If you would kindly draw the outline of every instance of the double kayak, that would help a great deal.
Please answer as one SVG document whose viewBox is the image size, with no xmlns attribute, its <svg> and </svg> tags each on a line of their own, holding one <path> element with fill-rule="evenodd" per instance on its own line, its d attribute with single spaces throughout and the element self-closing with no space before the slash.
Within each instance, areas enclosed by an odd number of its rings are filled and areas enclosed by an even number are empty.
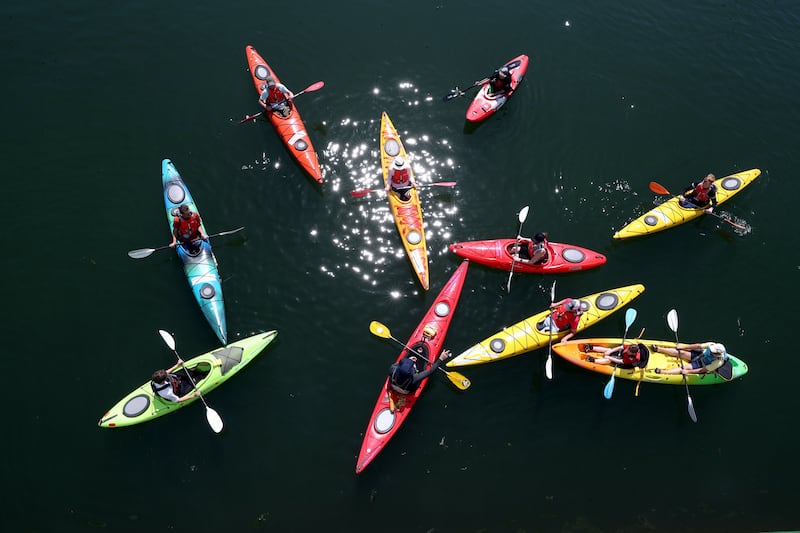
<svg viewBox="0 0 800 533">
<path fill-rule="evenodd" d="M 622 239 L 641 236 L 665 230 L 682 224 L 701 216 L 705 213 L 703 208 L 681 207 L 679 197 L 675 196 L 640 216 L 623 227 L 613 235 L 613 239 Z M 747 186 L 761 174 L 760 169 L 752 169 L 724 177 L 716 180 L 717 191 L 716 195 L 718 206 L 728 200 Z"/>
<path fill-rule="evenodd" d="M 294 101 L 292 101 L 290 113 L 286 118 L 268 109 L 264 112 L 291 154 L 306 172 L 320 184 L 324 181 L 316 152 Z M 265 85 L 265 80 L 271 76 L 277 84 L 282 83 L 277 75 L 259 54 L 253 46 L 247 45 L 246 52 L 249 70 L 256 90 L 260 97 Z"/>
<path fill-rule="evenodd" d="M 572 272 L 590 269 L 603 265 L 606 261 L 606 257 L 598 252 L 577 246 L 548 241 L 546 246 L 548 254 L 546 261 L 537 265 L 513 261 L 511 249 L 518 241 L 513 239 L 500 239 L 458 242 L 449 245 L 450 251 L 461 257 L 468 259 L 478 264 L 510 272 L 513 263 L 514 272 L 548 274 Z"/>
<path fill-rule="evenodd" d="M 195 298 L 208 322 L 223 345 L 227 343 L 227 328 L 224 301 L 217 262 L 212 250 L 210 240 L 199 241 L 199 251 L 191 255 L 185 246 L 178 244 L 175 249 L 183 264 L 184 271 Z M 165 158 L 162 162 L 162 185 L 168 225 L 171 234 L 173 229 L 173 219 L 177 216 L 180 205 L 186 204 L 195 214 L 199 212 L 189 191 L 171 160 Z M 201 225 L 204 233 L 208 235 L 204 225 Z"/>
<path fill-rule="evenodd" d="M 394 391 L 389 393 L 389 376 L 384 382 L 367 426 L 355 469 L 357 474 L 363 471 L 368 465 L 386 445 L 406 419 L 428 382 L 428 378 L 421 381 L 415 391 L 406 395 L 400 395 Z M 469 262 L 465 260 L 452 275 L 406 343 L 408 347 L 423 341 L 423 330 L 430 325 L 436 327 L 437 333 L 435 337 L 426 341 L 428 355 L 425 369 L 430 368 L 430 362 L 436 361 L 441 353 L 444 341 L 460 296 L 468 268 Z M 397 358 L 398 362 L 408 354 L 405 348 Z"/>
<path fill-rule="evenodd" d="M 420 200 L 416 189 L 412 188 L 409 192 L 409 199 L 404 202 L 394 189 L 389 191 L 388 198 L 390 207 L 399 233 L 413 269 L 417 275 L 423 288 L 428 291 L 429 285 L 429 277 L 428 258 Z M 394 126 L 387 114 L 383 111 L 381 119 L 380 142 L 381 165 L 385 187 L 388 182 L 390 167 L 395 157 L 400 156 L 407 161 L 409 160 L 406 151 Z"/>
<path fill-rule="evenodd" d="M 185 367 L 199 373 L 205 373 L 204 377 L 196 382 L 198 390 L 203 394 L 207 394 L 229 379 L 247 365 L 275 339 L 277 332 L 273 330 L 246 338 L 195 357 L 183 363 Z M 190 398 L 180 403 L 167 400 L 156 394 L 151 387 L 151 381 L 149 380 L 126 396 L 105 413 L 98 423 L 100 427 L 112 428 L 139 424 L 166 415 L 195 402 L 199 398 Z"/>
<path fill-rule="evenodd" d="M 543 322 L 551 313 L 547 309 L 526 319 L 507 327 L 469 348 L 453 359 L 447 362 L 446 366 L 463 366 L 490 363 L 525 353 L 548 345 L 551 339 L 551 333 L 543 328 Z M 622 308 L 646 290 L 642 284 L 635 284 L 580 297 L 583 312 L 577 330 L 578 332 L 602 320 Z M 552 331 L 553 344 L 566 335 L 567 331 Z"/>
<path fill-rule="evenodd" d="M 671 341 L 627 339 L 626 344 L 635 342 L 645 349 L 648 359 L 644 368 L 621 368 L 606 364 L 600 364 L 588 361 L 585 345 L 613 348 L 622 345 L 622 339 L 612 338 L 589 339 L 573 340 L 553 345 L 553 351 L 566 360 L 585 369 L 609 376 L 614 373 L 615 377 L 636 381 L 674 385 L 684 385 L 683 374 L 674 374 L 656 373 L 655 369 L 672 369 L 681 367 L 681 361 L 675 356 L 653 351 L 650 346 L 674 348 L 676 344 Z M 729 353 L 727 362 L 715 371 L 704 374 L 686 374 L 686 382 L 690 385 L 710 385 L 722 383 L 740 378 L 748 372 L 748 367 L 745 362 Z M 602 354 L 591 352 L 587 354 L 595 358 L 601 358 Z M 690 367 L 689 362 L 683 361 L 684 368 Z"/>
<path fill-rule="evenodd" d="M 504 66 L 509 69 L 509 75 L 512 77 L 510 90 L 497 93 L 493 92 L 488 81 L 483 84 L 471 103 L 466 113 L 466 119 L 470 122 L 479 122 L 487 118 L 493 114 L 508 101 L 508 99 L 512 96 L 523 79 L 528 67 L 529 60 L 528 56 L 524 54 L 508 61 Z"/>
</svg>

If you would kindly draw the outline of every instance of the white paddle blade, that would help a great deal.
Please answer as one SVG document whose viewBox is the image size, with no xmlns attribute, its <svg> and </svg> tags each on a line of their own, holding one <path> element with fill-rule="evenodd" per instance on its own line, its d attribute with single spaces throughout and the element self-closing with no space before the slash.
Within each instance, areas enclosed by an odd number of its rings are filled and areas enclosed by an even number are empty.
<svg viewBox="0 0 800 533">
<path fill-rule="evenodd" d="M 545 368 L 545 372 L 547 379 L 552 380 L 552 359 L 550 353 L 546 362 Z"/>
<path fill-rule="evenodd" d="M 554 280 L 552 285 L 551 288 L 550 294 L 551 298 L 551 304 L 554 302 L 555 296 L 556 281 Z"/>
<path fill-rule="evenodd" d="M 668 325 L 673 332 L 677 334 L 678 326 L 678 317 L 677 312 L 674 308 L 668 312 L 667 317 L 667 321 Z"/>
<path fill-rule="evenodd" d="M 692 396 L 688 396 L 688 409 L 691 420 L 696 423 L 697 421 L 697 416 L 693 405 L 693 401 L 691 397 Z"/>
<path fill-rule="evenodd" d="M 520 211 L 518 215 L 518 219 L 520 224 L 524 223 L 527 218 L 529 211 L 529 206 L 525 205 Z"/>
<path fill-rule="evenodd" d="M 207 420 L 210 426 L 215 433 L 220 433 L 223 428 L 223 422 L 221 418 L 217 412 L 210 407 L 206 407 L 206 412 Z"/>
<path fill-rule="evenodd" d="M 159 330 L 159 333 L 164 341 L 170 349 L 174 351 L 176 347 L 175 341 L 171 334 L 164 330 Z"/>
</svg>

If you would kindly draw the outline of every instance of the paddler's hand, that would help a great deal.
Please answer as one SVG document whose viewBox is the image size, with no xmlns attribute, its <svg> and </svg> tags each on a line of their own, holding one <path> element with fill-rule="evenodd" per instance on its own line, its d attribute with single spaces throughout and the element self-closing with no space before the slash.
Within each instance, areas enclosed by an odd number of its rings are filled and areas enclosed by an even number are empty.
<svg viewBox="0 0 800 533">
<path fill-rule="evenodd" d="M 711 214 L 713 212 L 713 208 L 709 207 L 704 210 L 706 214 Z"/>
<path fill-rule="evenodd" d="M 451 353 L 450 350 L 444 350 L 440 355 L 439 360 L 444 361 L 451 357 Z"/>
</svg>

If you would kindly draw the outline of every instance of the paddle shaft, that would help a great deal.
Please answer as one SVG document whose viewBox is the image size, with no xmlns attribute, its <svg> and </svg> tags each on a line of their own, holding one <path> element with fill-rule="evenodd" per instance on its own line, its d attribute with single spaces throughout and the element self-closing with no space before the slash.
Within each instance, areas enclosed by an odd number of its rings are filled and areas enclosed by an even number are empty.
<svg viewBox="0 0 800 533">
<path fill-rule="evenodd" d="M 324 86 L 324 81 L 318 81 L 301 91 L 297 93 L 290 97 L 287 97 L 287 100 L 290 101 L 299 96 L 307 92 L 312 92 L 318 90 Z M 242 124 L 253 120 L 259 116 L 261 116 L 266 110 L 257 113 L 252 116 L 248 115 L 238 123 Z"/>
<path fill-rule="evenodd" d="M 516 240 L 518 247 L 520 240 L 522 227 L 527 217 L 529 210 L 529 206 L 524 206 L 518 214 L 519 229 Z M 515 259 L 512 255 L 512 262 L 508 280 L 507 283 L 507 292 L 511 293 L 510 292 L 511 282 L 514 270 L 515 263 Z"/>
<path fill-rule="evenodd" d="M 359 198 L 367 195 L 374 192 L 381 192 L 385 191 L 385 187 L 380 189 L 358 190 L 350 191 L 350 195 L 355 198 Z M 417 184 L 416 187 L 429 187 L 433 186 L 446 187 L 451 187 L 455 186 L 458 182 L 435 182 L 437 183 L 421 184 Z"/>
<path fill-rule="evenodd" d="M 681 366 L 681 373 L 686 390 L 687 395 L 688 409 L 689 414 L 693 422 L 697 422 L 697 418 L 692 399 L 689 390 L 688 383 L 684 369 L 683 359 L 680 352 L 678 336 L 677 329 L 678 331 L 678 318 L 676 309 L 673 309 L 668 312 L 667 319 L 669 327 L 673 330 L 675 336 L 676 346 L 676 356 L 677 356 Z"/>
<path fill-rule="evenodd" d="M 440 366 L 435 367 L 445 374 L 451 382 L 458 386 L 459 382 L 463 387 L 463 391 L 470 386 L 470 381 L 461 374 L 453 371 L 449 372 Z M 432 362 L 420 353 L 408 346 L 391 335 L 388 337 L 407 349 L 409 353 L 419 357 L 428 363 L 433 364 Z M 454 381 L 454 378 L 459 381 Z"/>
<path fill-rule="evenodd" d="M 157 251 L 163 250 L 172 247 L 172 245 L 166 245 L 155 248 L 147 248 L 128 251 L 128 256 L 132 258 L 139 259 L 147 257 Z M 207 238 L 229 235 L 245 229 L 245 227 L 240 227 L 233 230 L 225 231 L 213 234 L 207 236 Z M 183 243 L 179 242 L 175 245 L 179 245 L 190 244 L 188 243 Z M 189 242 L 196 242 L 203 239 L 196 239 Z"/>
</svg>

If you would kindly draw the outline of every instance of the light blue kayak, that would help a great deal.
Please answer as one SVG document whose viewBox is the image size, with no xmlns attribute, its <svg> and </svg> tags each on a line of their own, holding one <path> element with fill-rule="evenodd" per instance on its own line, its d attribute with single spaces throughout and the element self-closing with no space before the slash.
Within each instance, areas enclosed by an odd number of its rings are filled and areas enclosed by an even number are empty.
<svg viewBox="0 0 800 533">
<path fill-rule="evenodd" d="M 223 345 L 227 345 L 227 327 L 225 315 L 224 301 L 216 258 L 213 254 L 209 240 L 200 242 L 200 251 L 194 255 L 190 255 L 185 247 L 178 244 L 175 249 L 183 264 L 185 273 L 196 300 L 207 320 Z M 177 216 L 178 207 L 186 203 L 193 212 L 199 212 L 190 193 L 173 163 L 168 159 L 163 159 L 162 164 L 162 181 L 168 226 L 171 234 L 174 216 Z M 208 233 L 203 224 L 203 232 Z"/>
</svg>

